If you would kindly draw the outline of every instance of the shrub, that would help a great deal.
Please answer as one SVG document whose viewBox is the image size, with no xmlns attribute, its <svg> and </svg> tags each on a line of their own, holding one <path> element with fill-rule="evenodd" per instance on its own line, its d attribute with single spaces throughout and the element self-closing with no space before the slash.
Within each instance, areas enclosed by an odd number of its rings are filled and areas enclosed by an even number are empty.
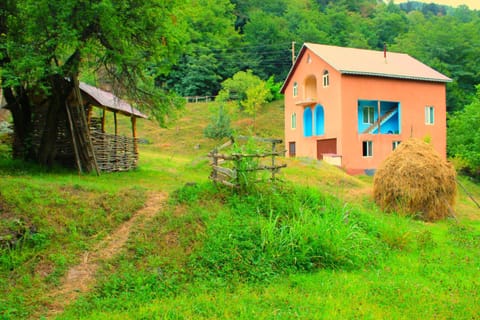
<svg viewBox="0 0 480 320">
<path fill-rule="evenodd" d="M 324 196 L 314 189 L 293 187 L 289 185 L 278 183 L 264 189 L 258 189 L 256 194 L 232 194 L 226 199 L 224 208 L 211 222 L 207 223 L 202 246 L 192 254 L 189 264 L 199 277 L 239 278 L 254 281 L 268 279 L 277 275 L 299 271 L 313 271 L 320 268 L 343 269 L 356 269 L 377 264 L 385 255 L 385 244 L 368 228 L 364 228 L 365 220 L 360 224 L 358 217 L 363 215 L 358 210 L 343 204 L 335 198 Z"/>
<path fill-rule="evenodd" d="M 216 116 L 212 117 L 211 122 L 204 130 L 205 137 L 212 139 L 219 140 L 231 136 L 233 132 L 230 122 L 230 118 L 225 110 L 223 105 L 220 105 L 218 112 Z"/>
</svg>

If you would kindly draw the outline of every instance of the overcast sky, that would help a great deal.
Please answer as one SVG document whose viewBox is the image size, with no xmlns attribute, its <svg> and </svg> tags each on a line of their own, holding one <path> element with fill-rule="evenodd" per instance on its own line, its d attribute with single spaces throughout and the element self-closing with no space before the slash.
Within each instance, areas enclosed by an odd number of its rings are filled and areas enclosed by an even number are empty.
<svg viewBox="0 0 480 320">
<path fill-rule="evenodd" d="M 472 9 L 480 10 L 480 0 L 416 0 L 419 1 L 428 3 L 432 3 L 443 4 L 453 6 L 458 6 L 463 4 L 468 6 L 471 10 Z M 395 3 L 399 3 L 408 2 L 407 0 L 395 0 Z"/>
</svg>

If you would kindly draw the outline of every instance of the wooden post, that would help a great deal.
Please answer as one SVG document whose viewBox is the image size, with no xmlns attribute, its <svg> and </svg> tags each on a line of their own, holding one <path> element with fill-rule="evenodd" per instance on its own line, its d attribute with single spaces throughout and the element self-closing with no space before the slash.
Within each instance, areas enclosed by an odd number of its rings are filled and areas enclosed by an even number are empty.
<svg viewBox="0 0 480 320">
<path fill-rule="evenodd" d="M 74 132 L 73 138 L 77 139 L 79 155 L 81 159 L 88 171 L 94 169 L 99 176 L 100 173 L 94 149 L 89 130 L 82 97 L 79 85 L 78 79 L 76 76 L 71 78 L 74 85 L 73 88 L 74 105 L 68 107 L 72 107 L 70 111 L 71 112 L 72 120 L 75 119 L 75 121 L 72 121 L 77 127 L 71 131 Z M 75 114 L 72 114 L 73 110 Z"/>
<path fill-rule="evenodd" d="M 132 133 L 134 149 L 135 157 L 137 153 L 138 155 L 138 147 L 137 142 L 136 121 L 136 117 L 132 115 L 131 117 L 132 129 Z"/>
<path fill-rule="evenodd" d="M 103 110 L 102 119 L 101 125 L 101 129 L 102 133 L 105 133 L 105 129 L 106 113 L 106 109 L 104 106 Z"/>
<path fill-rule="evenodd" d="M 118 133 L 117 116 L 117 112 L 114 112 L 114 131 L 115 135 L 113 141 L 113 160 L 114 158 L 113 168 L 115 171 L 119 169 L 118 168 L 119 161 L 117 157 L 117 150 L 119 142 L 118 139 Z"/>
<path fill-rule="evenodd" d="M 276 143 L 274 142 L 272 142 L 272 159 L 271 163 L 272 169 L 272 180 L 276 179 L 275 178 L 275 155 Z"/>
<path fill-rule="evenodd" d="M 89 126 L 91 121 L 92 115 L 92 113 L 93 109 L 91 104 L 88 104 L 87 109 L 87 125 Z"/>
<path fill-rule="evenodd" d="M 75 135 L 73 122 L 72 119 L 69 106 L 67 100 L 65 103 L 67 115 L 68 120 L 69 124 L 70 133 L 72 137 L 72 142 L 74 150 L 77 167 L 79 174 L 83 173 L 79 152 L 77 144 L 77 141 L 74 135 Z"/>
<path fill-rule="evenodd" d="M 217 149 L 214 149 L 212 153 L 213 155 L 212 160 L 213 164 L 212 164 L 214 169 L 213 169 L 212 173 L 212 177 L 215 182 L 217 182 L 217 178 L 218 178 L 217 174 L 217 170 L 216 169 L 218 165 L 218 159 L 217 155 L 218 153 Z"/>
<path fill-rule="evenodd" d="M 119 135 L 118 134 L 117 118 L 117 112 L 114 112 L 114 128 L 115 136 Z"/>
</svg>

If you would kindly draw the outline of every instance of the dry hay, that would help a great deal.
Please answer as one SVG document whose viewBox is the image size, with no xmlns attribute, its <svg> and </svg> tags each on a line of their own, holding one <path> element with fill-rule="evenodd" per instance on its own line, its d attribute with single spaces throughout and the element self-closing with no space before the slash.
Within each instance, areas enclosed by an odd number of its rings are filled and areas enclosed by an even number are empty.
<svg viewBox="0 0 480 320">
<path fill-rule="evenodd" d="M 384 211 L 394 211 L 419 218 L 426 221 L 435 221 L 453 215 L 453 208 L 457 191 L 456 182 L 456 172 L 451 164 L 444 160 L 440 156 L 432 146 L 421 140 L 415 139 L 410 139 L 401 143 L 397 149 L 388 156 L 377 171 L 374 178 L 374 200 Z"/>
</svg>

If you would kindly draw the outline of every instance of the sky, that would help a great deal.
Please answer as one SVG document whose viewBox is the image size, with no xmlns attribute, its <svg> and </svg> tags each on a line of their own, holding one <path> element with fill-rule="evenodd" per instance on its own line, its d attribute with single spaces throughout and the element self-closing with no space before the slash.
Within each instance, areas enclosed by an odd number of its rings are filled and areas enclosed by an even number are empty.
<svg viewBox="0 0 480 320">
<path fill-rule="evenodd" d="M 471 10 L 472 9 L 480 10 L 480 0 L 415 0 L 417 1 L 429 3 L 434 3 L 448 5 L 455 7 L 463 4 L 468 6 Z M 395 0 L 395 3 L 400 3 L 407 2 L 409 1 L 403 0 Z"/>
</svg>

